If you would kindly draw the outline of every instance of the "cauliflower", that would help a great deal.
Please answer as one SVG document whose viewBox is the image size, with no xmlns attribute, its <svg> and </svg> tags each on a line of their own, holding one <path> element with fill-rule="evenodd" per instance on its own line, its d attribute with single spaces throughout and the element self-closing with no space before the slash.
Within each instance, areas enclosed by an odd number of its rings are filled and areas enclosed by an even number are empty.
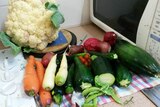
<svg viewBox="0 0 160 107">
<path fill-rule="evenodd" d="M 52 23 L 50 17 L 54 14 L 53 11 L 45 9 L 45 5 L 44 5 L 46 1 L 45 1 L 43 0 L 11 0 L 9 1 L 8 14 L 7 19 L 5 23 L 5 31 L 14 43 L 22 47 L 28 47 L 33 48 L 39 50 L 43 50 L 46 46 L 57 38 L 58 28 L 55 28 Z M 52 0 L 47 0 L 47 1 L 51 1 Z"/>
</svg>

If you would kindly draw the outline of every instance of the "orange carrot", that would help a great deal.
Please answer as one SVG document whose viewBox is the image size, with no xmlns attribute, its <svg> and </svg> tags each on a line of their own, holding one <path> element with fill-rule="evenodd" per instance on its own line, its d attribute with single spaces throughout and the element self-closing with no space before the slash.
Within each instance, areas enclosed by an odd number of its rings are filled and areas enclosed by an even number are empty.
<svg viewBox="0 0 160 107">
<path fill-rule="evenodd" d="M 30 96 L 36 96 L 34 95 L 38 94 L 40 87 L 40 85 L 39 81 L 35 68 L 35 60 L 34 56 L 30 55 L 27 62 L 25 69 L 25 72 L 23 80 L 23 86 L 26 94 Z"/>
<path fill-rule="evenodd" d="M 37 74 L 39 79 L 41 89 L 40 87 L 40 91 L 39 93 L 40 97 L 40 100 L 42 107 L 46 107 L 46 106 L 51 104 L 52 101 L 51 92 L 43 89 L 42 87 L 43 77 L 44 79 L 45 70 L 41 62 L 40 61 L 36 61 Z"/>
<path fill-rule="evenodd" d="M 51 92 L 46 90 L 42 88 L 41 88 L 39 93 L 40 97 L 40 100 L 42 107 L 46 107 L 50 105 L 51 105 L 52 101 L 52 99 Z"/>
<path fill-rule="evenodd" d="M 41 61 L 36 60 L 36 69 L 38 78 L 40 83 L 40 88 L 42 85 L 43 79 L 44 77 L 45 69 L 42 64 Z"/>
</svg>

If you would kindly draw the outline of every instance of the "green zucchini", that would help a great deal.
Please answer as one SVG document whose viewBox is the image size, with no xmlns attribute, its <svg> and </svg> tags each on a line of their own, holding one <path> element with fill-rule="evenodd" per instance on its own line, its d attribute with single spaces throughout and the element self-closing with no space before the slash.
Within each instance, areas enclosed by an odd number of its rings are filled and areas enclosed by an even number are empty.
<svg viewBox="0 0 160 107">
<path fill-rule="evenodd" d="M 126 66 L 135 73 L 138 74 L 150 75 L 151 76 L 160 77 L 160 66 L 156 60 L 148 53 L 144 50 L 124 40 L 117 40 L 116 44 L 114 48 L 114 50 L 118 56 L 118 58 L 120 61 L 120 62 Z"/>
<path fill-rule="evenodd" d="M 110 64 L 109 60 L 105 58 L 100 57 L 102 56 L 98 56 L 92 55 L 94 56 L 91 56 L 92 61 L 91 62 L 91 66 L 94 76 L 106 73 L 110 73 L 113 74 L 112 66 Z"/>
<path fill-rule="evenodd" d="M 101 56 L 97 56 L 97 58 L 95 55 L 90 58 L 92 59 L 91 66 L 92 70 L 95 77 L 95 84 L 99 86 L 102 86 L 107 84 L 108 85 L 112 85 L 115 81 L 115 76 L 114 78 L 112 67 L 109 62 L 106 58 L 102 58 Z"/>
<path fill-rule="evenodd" d="M 116 82 L 118 86 L 124 87 L 128 87 L 132 81 L 132 75 L 130 70 L 129 72 L 129 69 L 120 63 L 118 61 L 116 64 L 116 69 L 115 73 L 116 77 Z"/>
<path fill-rule="evenodd" d="M 73 81 L 74 76 L 74 72 L 75 68 L 74 70 L 75 66 L 73 62 L 70 67 L 69 67 L 67 79 L 65 85 L 65 93 L 67 94 L 71 94 L 74 90 L 73 83 L 74 79 Z"/>
<path fill-rule="evenodd" d="M 74 75 L 75 79 L 74 77 L 74 83 L 75 89 L 76 91 L 80 91 L 91 86 L 92 86 L 93 82 L 94 84 L 94 79 L 90 69 L 82 63 L 78 57 L 74 57 L 75 65 L 75 77 Z"/>
</svg>

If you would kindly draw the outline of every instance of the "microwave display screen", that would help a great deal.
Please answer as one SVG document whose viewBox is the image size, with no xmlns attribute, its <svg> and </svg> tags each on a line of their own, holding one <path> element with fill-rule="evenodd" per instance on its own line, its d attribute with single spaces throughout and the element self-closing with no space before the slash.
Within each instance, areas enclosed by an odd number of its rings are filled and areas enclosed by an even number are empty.
<svg viewBox="0 0 160 107">
<path fill-rule="evenodd" d="M 136 41 L 136 37 L 138 25 L 144 10 L 148 2 L 148 0 L 95 0 L 93 1 L 94 5 L 94 16 L 100 20 L 104 23 L 118 32 L 129 39 L 135 43 Z"/>
</svg>

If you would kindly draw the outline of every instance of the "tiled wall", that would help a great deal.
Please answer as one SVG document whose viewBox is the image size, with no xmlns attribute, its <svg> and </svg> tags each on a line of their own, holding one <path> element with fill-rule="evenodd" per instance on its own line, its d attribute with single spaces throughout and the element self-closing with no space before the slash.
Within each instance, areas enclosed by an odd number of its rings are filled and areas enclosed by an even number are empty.
<svg viewBox="0 0 160 107">
<path fill-rule="evenodd" d="M 4 26 L 4 22 L 6 18 L 7 12 L 7 10 L 8 0 L 0 0 L 0 31 L 3 30 Z"/>
</svg>

